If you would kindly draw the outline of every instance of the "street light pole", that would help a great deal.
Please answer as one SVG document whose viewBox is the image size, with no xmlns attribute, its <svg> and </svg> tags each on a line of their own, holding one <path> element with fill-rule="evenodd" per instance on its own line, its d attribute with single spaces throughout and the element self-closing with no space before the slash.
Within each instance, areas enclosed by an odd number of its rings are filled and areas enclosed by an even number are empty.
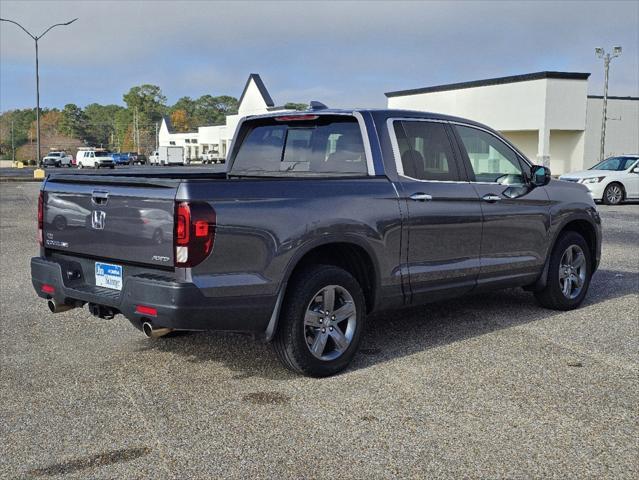
<svg viewBox="0 0 639 480">
<path fill-rule="evenodd" d="M 43 33 L 38 36 L 32 34 L 17 22 L 8 19 L 0 18 L 0 21 L 3 21 L 15 24 L 34 40 L 35 46 L 36 85 L 36 140 L 37 148 L 36 161 L 39 166 L 41 164 L 40 123 L 39 90 L 39 68 L 38 45 L 38 41 L 48 33 L 52 28 L 59 26 L 65 26 L 69 25 L 77 20 L 77 18 L 67 22 L 52 25 L 46 29 Z"/>
<path fill-rule="evenodd" d="M 610 53 L 605 53 L 604 49 L 599 47 L 594 50 L 598 58 L 603 58 L 604 62 L 604 89 L 602 113 L 602 122 L 600 144 L 600 153 L 599 160 L 600 162 L 604 160 L 605 152 L 605 138 L 606 132 L 607 110 L 608 91 L 609 71 L 609 67 L 611 59 L 620 56 L 622 52 L 622 47 L 614 45 L 612 54 Z"/>
</svg>

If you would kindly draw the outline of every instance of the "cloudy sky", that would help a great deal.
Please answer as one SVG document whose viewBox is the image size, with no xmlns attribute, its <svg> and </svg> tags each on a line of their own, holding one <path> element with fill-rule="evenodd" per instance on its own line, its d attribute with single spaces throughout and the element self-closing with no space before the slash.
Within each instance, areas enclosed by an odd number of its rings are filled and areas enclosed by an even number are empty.
<svg viewBox="0 0 639 480">
<path fill-rule="evenodd" d="M 0 0 L 0 16 L 17 21 L 37 35 L 52 24 L 80 17 L 73 25 L 52 30 L 40 42 L 41 106 L 60 107 L 67 103 L 122 103 L 122 94 L 134 85 L 149 83 L 160 85 L 170 104 L 182 96 L 197 97 L 205 93 L 239 95 L 249 73 L 260 73 L 275 102 L 320 100 L 332 106 L 384 106 L 387 91 L 547 70 L 590 72 L 589 92 L 600 95 L 603 82 L 603 62 L 595 57 L 593 47 L 623 45 L 623 55 L 611 64 L 610 95 L 639 96 L 639 2 L 592 2 L 459 1 L 439 2 L 417 1 L 304 2 L 122 1 L 20 1 Z M 0 25 L 0 111 L 34 105 L 34 42 L 16 26 L 2 21 Z"/>
</svg>

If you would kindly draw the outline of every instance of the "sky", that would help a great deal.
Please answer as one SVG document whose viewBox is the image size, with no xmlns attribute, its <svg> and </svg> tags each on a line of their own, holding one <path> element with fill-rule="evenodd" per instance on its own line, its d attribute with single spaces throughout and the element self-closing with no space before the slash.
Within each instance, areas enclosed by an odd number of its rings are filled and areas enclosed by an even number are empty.
<svg viewBox="0 0 639 480">
<path fill-rule="evenodd" d="M 72 25 L 51 30 L 39 41 L 41 106 L 62 108 L 67 102 L 83 106 L 94 102 L 123 104 L 122 95 L 132 86 L 147 83 L 159 85 L 171 104 L 183 96 L 198 97 L 204 94 L 240 96 L 249 73 L 259 73 L 276 103 L 321 101 L 332 107 L 385 107 L 384 92 L 548 70 L 592 73 L 589 82 L 589 94 L 603 94 L 603 61 L 595 56 L 593 48 L 601 46 L 609 52 L 614 44 L 623 46 L 623 55 L 611 62 L 609 95 L 639 96 L 639 1 L 592 1 L 572 2 L 538 1 L 357 1 L 345 2 L 261 1 L 237 2 L 191 1 L 56 1 L 0 0 L 0 17 L 17 21 L 37 36 L 51 24 L 78 18 Z M 0 22 L 0 111 L 35 106 L 34 41 L 11 23 Z"/>
</svg>

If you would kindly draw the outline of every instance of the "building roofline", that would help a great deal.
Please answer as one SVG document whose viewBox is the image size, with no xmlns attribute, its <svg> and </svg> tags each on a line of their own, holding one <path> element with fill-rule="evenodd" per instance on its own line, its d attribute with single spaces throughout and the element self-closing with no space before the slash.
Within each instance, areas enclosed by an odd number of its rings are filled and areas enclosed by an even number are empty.
<svg viewBox="0 0 639 480">
<path fill-rule="evenodd" d="M 608 100 L 622 100 L 639 101 L 639 97 L 627 96 L 607 96 Z M 588 95 L 587 98 L 599 99 L 603 99 L 603 95 Z"/>
<path fill-rule="evenodd" d="M 174 129 L 169 115 L 163 115 L 162 117 L 163 121 L 166 125 L 168 132 L 172 134 L 172 133 L 176 133 Z"/>
<path fill-rule="evenodd" d="M 497 85 L 544 79 L 556 79 L 587 80 L 591 73 L 569 72 L 544 71 L 540 72 L 502 77 L 448 84 L 412 89 L 388 92 L 385 93 L 386 98 L 428 93 L 473 88 L 477 87 Z"/>
<path fill-rule="evenodd" d="M 238 105 L 241 105 L 252 79 L 254 81 L 261 95 L 265 102 L 267 107 L 271 107 L 275 106 L 275 104 L 264 84 L 259 74 L 251 73 L 248 78 L 238 103 Z"/>
</svg>

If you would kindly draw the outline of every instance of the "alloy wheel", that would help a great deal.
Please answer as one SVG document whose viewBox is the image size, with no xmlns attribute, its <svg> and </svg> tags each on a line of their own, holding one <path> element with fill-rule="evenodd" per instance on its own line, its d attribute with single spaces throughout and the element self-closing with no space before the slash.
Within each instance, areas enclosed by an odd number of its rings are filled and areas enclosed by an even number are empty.
<svg viewBox="0 0 639 480">
<path fill-rule="evenodd" d="M 570 245 L 564 252 L 561 258 L 559 266 L 559 285 L 563 295 L 567 298 L 572 300 L 579 296 L 583 288 L 586 278 L 587 272 L 586 257 L 581 247 L 577 245 Z"/>
<path fill-rule="evenodd" d="M 355 303 L 351 294 L 344 288 L 338 285 L 330 285 L 323 288 L 314 295 L 307 308 L 304 319 L 304 332 L 307 346 L 312 355 L 323 361 L 329 361 L 337 359 L 347 350 L 351 343 L 356 330 L 357 314 Z"/>
<path fill-rule="evenodd" d="M 623 197 L 623 192 L 620 186 L 616 185 L 610 185 L 606 190 L 606 198 L 610 204 L 616 204 L 620 203 Z"/>
</svg>

